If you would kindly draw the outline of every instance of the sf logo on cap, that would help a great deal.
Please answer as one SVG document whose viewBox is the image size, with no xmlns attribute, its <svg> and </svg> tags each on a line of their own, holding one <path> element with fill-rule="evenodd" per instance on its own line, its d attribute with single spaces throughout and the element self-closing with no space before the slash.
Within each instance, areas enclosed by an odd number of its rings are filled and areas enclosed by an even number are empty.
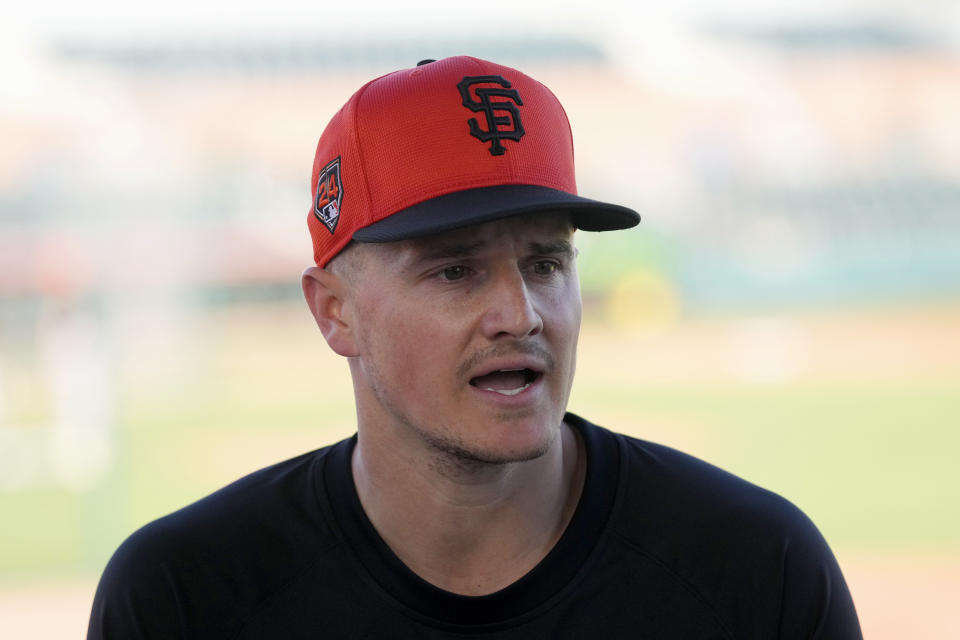
<svg viewBox="0 0 960 640">
<path fill-rule="evenodd" d="M 457 85 L 462 97 L 463 105 L 475 112 L 483 112 L 486 118 L 487 130 L 482 129 L 475 117 L 468 120 L 471 135 L 484 142 L 492 142 L 489 150 L 491 155 L 503 155 L 506 149 L 501 142 L 502 138 L 517 141 L 525 134 L 517 106 L 523 103 L 517 91 L 511 88 L 511 83 L 499 75 L 465 76 Z M 496 84 L 500 87 L 477 87 L 471 94 L 471 87 L 478 84 Z M 513 101 L 502 100 L 494 101 L 494 97 L 506 98 Z"/>
<path fill-rule="evenodd" d="M 339 219 L 343 193 L 340 174 L 340 157 L 338 157 L 323 168 L 318 177 L 317 183 L 314 213 L 319 220 L 326 226 L 332 234 L 335 230 Z"/>
</svg>

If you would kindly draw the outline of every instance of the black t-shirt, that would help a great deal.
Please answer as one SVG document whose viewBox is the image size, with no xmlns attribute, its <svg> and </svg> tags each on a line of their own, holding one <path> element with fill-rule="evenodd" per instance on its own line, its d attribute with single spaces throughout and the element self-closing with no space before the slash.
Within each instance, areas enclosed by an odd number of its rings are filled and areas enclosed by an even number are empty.
<svg viewBox="0 0 960 640">
<path fill-rule="evenodd" d="M 304 638 L 681 638 L 685 639 L 862 638 L 853 603 L 837 563 L 821 535 L 805 515 L 785 499 L 674 449 L 612 433 L 569 413 L 564 419 L 582 434 L 587 454 L 587 472 L 582 496 L 566 532 L 545 559 L 520 580 L 495 593 L 476 598 L 439 590 L 406 568 L 382 540 L 362 511 L 349 468 L 355 437 L 253 473 L 191 505 L 143 527 L 124 542 L 107 565 L 95 597 L 88 639 L 183 638 L 197 639 Z"/>
</svg>

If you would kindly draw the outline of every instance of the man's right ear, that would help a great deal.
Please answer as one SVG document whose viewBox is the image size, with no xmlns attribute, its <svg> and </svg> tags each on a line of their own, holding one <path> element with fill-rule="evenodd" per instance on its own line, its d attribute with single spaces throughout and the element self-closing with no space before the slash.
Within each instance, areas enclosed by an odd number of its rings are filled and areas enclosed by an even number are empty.
<svg viewBox="0 0 960 640">
<path fill-rule="evenodd" d="M 307 303 L 323 336 L 332 350 L 341 356 L 350 357 L 358 355 L 354 335 L 354 331 L 349 314 L 345 312 L 344 297 L 346 284 L 343 279 L 332 273 L 316 266 L 311 266 L 303 272 L 301 280 L 302 289 Z"/>
</svg>

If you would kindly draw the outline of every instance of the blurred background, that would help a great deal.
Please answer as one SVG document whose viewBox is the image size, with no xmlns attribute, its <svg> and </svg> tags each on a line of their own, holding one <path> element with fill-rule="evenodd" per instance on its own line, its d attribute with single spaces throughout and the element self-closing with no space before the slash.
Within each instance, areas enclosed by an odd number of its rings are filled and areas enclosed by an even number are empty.
<svg viewBox="0 0 960 640">
<path fill-rule="evenodd" d="M 575 133 L 580 194 L 631 205 L 644 215 L 639 228 L 614 234 L 578 234 L 585 320 L 571 410 L 608 427 L 684 449 L 786 496 L 811 515 L 837 552 L 869 638 L 944 638 L 960 626 L 960 473 L 954 460 L 960 447 L 960 11 L 958 2 L 749 0 L 658 3 L 491 2 L 458 10 L 438 1 L 410 4 L 362 1 L 305 8 L 290 0 L 258 4 L 174 0 L 148 5 L 97 0 L 77 4 L 37 2 L 7 11 L 0 32 L 0 565 L 0 638 L 82 638 L 97 579 L 111 552 L 134 529 L 262 466 L 332 442 L 355 431 L 347 366 L 329 352 L 299 295 L 299 274 L 312 260 L 307 228 L 312 154 L 323 125 L 364 81 L 424 59 L 466 53 L 519 67 L 551 87 L 566 107 Z"/>
</svg>

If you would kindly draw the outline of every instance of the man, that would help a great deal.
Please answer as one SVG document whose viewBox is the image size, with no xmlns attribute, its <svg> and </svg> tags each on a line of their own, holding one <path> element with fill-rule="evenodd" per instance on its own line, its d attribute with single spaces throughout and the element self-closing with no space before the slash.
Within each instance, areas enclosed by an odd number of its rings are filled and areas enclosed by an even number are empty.
<svg viewBox="0 0 960 640">
<path fill-rule="evenodd" d="M 316 264 L 301 279 L 307 302 L 330 348 L 349 360 L 357 410 L 356 437 L 262 470 L 136 532 L 115 553 L 98 588 L 89 630 L 90 638 L 859 638 L 860 631 L 849 592 L 830 550 L 810 521 L 786 500 L 675 450 L 614 434 L 565 411 L 573 377 L 581 311 L 572 233 L 633 227 L 640 218 L 629 209 L 576 196 L 570 128 L 560 104 L 547 88 L 516 70 L 469 57 L 432 61 L 376 79 L 359 90 L 327 126 L 316 151 L 309 222 Z"/>
</svg>

